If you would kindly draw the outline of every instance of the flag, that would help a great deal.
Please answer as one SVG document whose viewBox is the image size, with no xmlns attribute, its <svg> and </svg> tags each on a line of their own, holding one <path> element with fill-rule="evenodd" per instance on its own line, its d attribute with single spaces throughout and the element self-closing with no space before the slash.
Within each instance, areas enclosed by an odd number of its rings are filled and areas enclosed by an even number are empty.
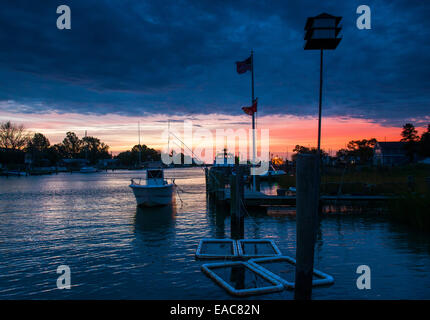
<svg viewBox="0 0 430 320">
<path fill-rule="evenodd" d="M 252 105 L 253 106 L 247 107 L 242 107 L 242 110 L 247 114 L 252 116 L 256 111 L 257 113 L 257 103 L 258 99 L 257 97 Z"/>
<path fill-rule="evenodd" d="M 244 61 L 236 62 L 236 69 L 238 74 L 242 74 L 249 70 L 250 72 L 252 68 L 252 60 L 251 56 Z"/>
</svg>

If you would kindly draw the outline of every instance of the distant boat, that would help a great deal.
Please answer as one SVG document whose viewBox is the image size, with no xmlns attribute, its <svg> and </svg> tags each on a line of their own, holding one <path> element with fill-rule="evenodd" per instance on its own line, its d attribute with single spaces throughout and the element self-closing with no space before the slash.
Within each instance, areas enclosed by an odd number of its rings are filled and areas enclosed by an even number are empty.
<svg viewBox="0 0 430 320">
<path fill-rule="evenodd" d="M 283 170 L 276 170 L 270 163 L 269 169 L 267 172 L 261 175 L 260 174 L 260 178 L 267 178 L 271 177 L 276 178 L 274 177 L 278 178 L 278 177 L 286 175 L 286 172 Z"/>
<path fill-rule="evenodd" d="M 172 203 L 173 199 L 174 183 L 168 183 L 164 177 L 164 173 L 163 169 L 146 169 L 146 179 L 139 178 L 135 178 L 131 180 L 130 188 L 132 188 L 134 194 L 137 202 L 138 206 L 148 207 L 161 206 L 167 205 Z"/>
<path fill-rule="evenodd" d="M 26 176 L 27 174 L 26 172 L 20 171 L 6 171 L 5 170 L 4 175 L 17 176 Z"/>
<path fill-rule="evenodd" d="M 88 166 L 86 167 L 82 167 L 80 170 L 81 173 L 95 173 L 99 171 L 94 167 Z"/>
<path fill-rule="evenodd" d="M 235 165 L 235 159 L 234 154 L 230 153 L 227 152 L 227 149 L 224 149 L 222 153 L 217 153 L 213 164 L 214 167 L 234 167 Z"/>
</svg>

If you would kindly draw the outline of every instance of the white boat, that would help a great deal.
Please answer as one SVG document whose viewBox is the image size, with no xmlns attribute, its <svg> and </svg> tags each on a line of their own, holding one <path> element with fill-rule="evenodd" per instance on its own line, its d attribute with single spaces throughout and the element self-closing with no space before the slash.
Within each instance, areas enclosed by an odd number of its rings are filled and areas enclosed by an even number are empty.
<svg viewBox="0 0 430 320">
<path fill-rule="evenodd" d="M 98 170 L 96 168 L 89 166 L 85 167 L 82 167 L 80 170 L 81 173 L 96 173 Z"/>
<path fill-rule="evenodd" d="M 6 170 L 5 175 L 18 176 L 26 176 L 27 174 L 26 172 L 20 171 L 7 171 Z"/>
<path fill-rule="evenodd" d="M 281 176 L 286 175 L 286 172 L 283 170 L 276 170 L 270 163 L 269 169 L 268 171 L 260 176 L 262 178 L 274 177 L 278 177 Z"/>
<path fill-rule="evenodd" d="M 234 154 L 230 153 L 227 152 L 227 149 L 223 149 L 225 150 L 221 153 L 217 153 L 213 164 L 214 167 L 234 167 L 235 165 L 235 158 Z"/>
<path fill-rule="evenodd" d="M 132 188 L 134 194 L 137 202 L 138 206 L 150 207 L 157 206 L 162 206 L 171 204 L 173 200 L 174 183 L 168 183 L 164 177 L 164 173 L 163 169 L 146 169 L 146 179 L 139 178 L 135 178 L 131 180 L 130 188 Z"/>
</svg>

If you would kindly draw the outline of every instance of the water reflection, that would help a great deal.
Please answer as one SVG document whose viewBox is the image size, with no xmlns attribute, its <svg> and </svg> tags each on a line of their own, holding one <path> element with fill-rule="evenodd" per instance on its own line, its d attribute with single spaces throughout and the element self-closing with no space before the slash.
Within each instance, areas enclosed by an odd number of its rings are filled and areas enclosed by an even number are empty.
<svg viewBox="0 0 430 320">
<path fill-rule="evenodd" d="M 278 182 L 274 181 L 263 181 L 265 182 L 261 182 L 260 189 L 260 191 L 266 194 L 271 195 L 277 195 L 277 190 L 279 187 L 279 186 Z"/>
<path fill-rule="evenodd" d="M 396 222 L 390 222 L 387 226 L 387 230 L 389 235 L 387 245 L 391 246 L 396 249 L 406 251 L 409 253 L 420 254 L 430 254 L 430 239 L 428 233 L 419 231 L 411 232 L 410 228 L 406 226 Z"/>
<path fill-rule="evenodd" d="M 195 261 L 194 254 L 199 241 L 204 238 L 230 238 L 230 209 L 206 202 L 204 174 L 200 168 L 166 170 L 166 176 L 175 178 L 183 191 L 180 196 L 184 202 L 170 207 L 148 208 L 136 208 L 135 199 L 128 185 L 131 177 L 138 176 L 140 172 L 120 171 L 90 175 L 66 174 L 9 179 L 0 185 L 0 299 L 12 298 L 109 299 L 230 299 L 228 295 L 201 272 L 201 262 Z M 318 225 L 315 267 L 333 276 L 336 282 L 333 287 L 315 289 L 312 296 L 316 299 L 428 299 L 430 292 L 430 240 L 429 235 L 389 221 L 386 216 L 380 215 L 376 211 L 346 214 L 344 208 L 341 214 L 322 214 Z M 296 234 L 295 215 L 287 216 L 280 211 L 278 215 L 248 209 L 245 218 L 245 238 L 272 238 L 283 254 L 295 256 Z M 238 288 L 255 286 L 253 274 L 229 268 L 217 271 L 223 279 Z M 55 290 L 56 268 L 62 264 L 70 265 L 75 275 L 72 279 L 73 290 Z M 356 288 L 356 267 L 362 264 L 370 265 L 372 272 L 372 290 L 361 291 Z M 259 299 L 290 299 L 294 296 L 289 292 L 255 297 Z"/>
<path fill-rule="evenodd" d="M 230 207 L 227 205 L 217 204 L 212 198 L 208 197 L 207 202 L 207 214 L 210 224 L 215 227 L 215 238 L 231 238 L 231 232 Z M 248 235 L 247 238 L 257 238 L 261 237 L 260 232 L 260 225 L 265 222 L 267 215 L 267 208 L 254 207 L 244 209 L 244 213 L 245 223 L 249 224 L 252 229 L 251 234 Z"/>
<path fill-rule="evenodd" d="M 170 237 L 171 237 L 175 229 L 176 205 L 172 203 L 172 205 L 148 208 L 136 207 L 136 212 L 134 218 L 134 230 L 137 235 L 141 235 L 142 239 L 150 242 L 155 241 L 165 240 Z"/>
<path fill-rule="evenodd" d="M 207 199 L 208 204 L 207 207 L 208 211 L 207 213 L 210 224 L 215 227 L 215 238 L 228 238 L 231 236 L 228 234 L 226 234 L 226 221 L 228 218 L 228 225 L 229 223 L 229 208 L 225 206 L 219 205 L 212 199 L 209 196 Z"/>
</svg>

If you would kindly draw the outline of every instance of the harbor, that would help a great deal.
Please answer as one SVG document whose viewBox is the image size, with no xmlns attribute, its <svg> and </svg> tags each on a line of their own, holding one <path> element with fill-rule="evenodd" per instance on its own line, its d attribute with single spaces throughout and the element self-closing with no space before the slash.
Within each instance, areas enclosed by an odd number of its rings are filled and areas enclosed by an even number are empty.
<svg viewBox="0 0 430 320">
<path fill-rule="evenodd" d="M 207 238 L 230 238 L 230 210 L 208 200 L 205 191 L 205 176 L 202 168 L 165 169 L 165 178 L 174 178 L 183 191 L 175 205 L 157 208 L 137 208 L 133 193 L 128 186 L 129 180 L 142 172 L 123 170 L 85 174 L 60 173 L 56 175 L 1 178 L 3 182 L 0 186 L 0 213 L 3 218 L 0 227 L 0 254 L 6 263 L 0 265 L 0 298 L 5 299 L 229 299 L 234 298 L 203 273 L 200 268 L 206 261 L 195 260 L 195 254 L 200 240 Z M 329 288 L 313 288 L 313 299 L 427 299 L 430 286 L 429 254 L 430 240 L 426 233 L 413 232 L 407 227 L 396 223 L 367 207 L 365 213 L 358 209 L 347 215 L 334 214 L 324 215 L 319 222 L 315 250 L 315 267 L 333 276 L 335 283 Z M 267 238 L 273 240 L 284 255 L 295 256 L 296 221 L 294 216 L 271 216 L 265 211 L 249 209 L 245 215 L 244 232 L 246 238 Z M 355 287 L 357 266 L 364 263 L 371 265 L 373 279 L 372 290 L 359 290 Z M 55 270 L 61 264 L 69 265 L 72 272 L 72 289 L 59 291 L 55 285 L 57 274 Z M 294 292 L 284 291 L 259 295 L 257 299 L 294 299 Z M 269 193 L 278 186 L 262 183 L 261 191 Z M 394 278 L 398 285 L 392 286 Z"/>
<path fill-rule="evenodd" d="M 77 0 L 70 4 L 7 2 L 0 14 L 2 45 L 0 64 L 0 235 L 0 300 L 69 300 L 61 313 L 75 300 L 117 301 L 144 300 L 134 305 L 145 314 L 178 319 L 256 316 L 271 319 L 291 310 L 288 304 L 306 312 L 302 302 L 313 300 L 430 300 L 430 172 L 429 57 L 426 53 L 429 4 L 382 0 L 364 5 L 342 1 L 275 2 L 241 1 L 212 2 L 133 0 L 123 3 L 101 0 L 96 3 Z M 100 305 L 91 303 L 100 315 Z M 333 314 L 333 304 L 326 304 Z"/>
<path fill-rule="evenodd" d="M 261 191 L 261 177 L 257 175 L 255 190 L 249 177 L 250 167 L 246 165 L 241 165 L 227 164 L 227 157 L 219 164 L 205 169 L 205 177 L 206 191 L 211 200 L 220 205 L 231 205 L 234 191 L 232 187 L 233 180 L 240 171 L 239 183 L 242 190 L 242 200 L 245 207 L 263 207 L 267 208 L 271 206 L 296 206 L 296 187 L 291 187 L 288 189 L 277 187 L 273 188 L 269 194 Z M 367 205 L 370 203 L 375 203 L 382 204 L 396 198 L 396 195 L 376 194 L 345 194 L 339 193 L 336 195 L 320 194 L 319 198 L 319 206 L 321 209 L 324 205 L 331 204 L 348 204 L 361 203 L 361 205 Z M 284 174 L 270 179 L 264 185 L 278 186 L 279 178 L 286 175 L 285 171 Z"/>
</svg>

